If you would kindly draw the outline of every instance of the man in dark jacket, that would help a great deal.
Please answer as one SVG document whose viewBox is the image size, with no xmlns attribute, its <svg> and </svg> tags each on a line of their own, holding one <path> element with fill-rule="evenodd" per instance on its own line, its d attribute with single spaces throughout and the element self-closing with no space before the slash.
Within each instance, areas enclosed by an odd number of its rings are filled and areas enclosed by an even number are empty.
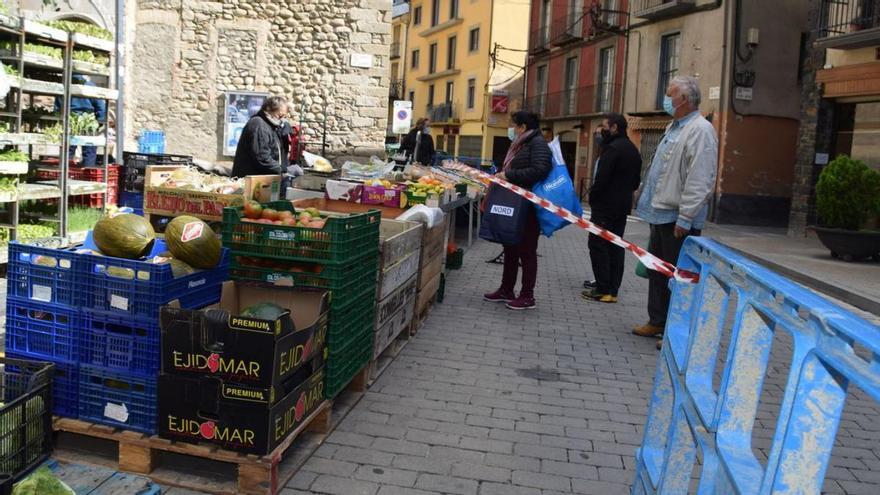
<svg viewBox="0 0 880 495">
<path fill-rule="evenodd" d="M 283 119 L 288 113 L 288 105 L 285 99 L 279 96 L 271 96 L 265 100 L 259 112 L 250 119 L 244 128 L 238 143 L 233 164 L 232 175 L 236 177 L 243 177 L 253 175 L 263 175 L 282 174 L 283 170 L 282 166 L 284 154 L 280 136 L 282 129 Z"/>
<path fill-rule="evenodd" d="M 601 130 L 602 134 L 601 153 L 595 174 L 595 179 L 589 194 L 589 203 L 591 207 L 591 222 L 619 236 L 623 236 L 628 216 L 632 208 L 633 195 L 639 186 L 642 160 L 639 151 L 627 136 L 627 121 L 621 114 L 611 113 L 606 116 Z M 624 271 L 625 252 L 623 248 L 616 246 L 596 235 L 590 234 L 588 243 L 593 273 L 596 279 L 596 289 L 583 291 L 582 295 L 585 299 L 608 303 L 616 303 Z"/>
<path fill-rule="evenodd" d="M 424 165 L 431 165 L 435 154 L 435 150 L 433 138 L 430 134 L 430 123 L 428 119 L 423 118 L 418 120 L 415 127 L 402 139 L 401 146 L 401 150 L 407 158 L 414 162 Z"/>
</svg>

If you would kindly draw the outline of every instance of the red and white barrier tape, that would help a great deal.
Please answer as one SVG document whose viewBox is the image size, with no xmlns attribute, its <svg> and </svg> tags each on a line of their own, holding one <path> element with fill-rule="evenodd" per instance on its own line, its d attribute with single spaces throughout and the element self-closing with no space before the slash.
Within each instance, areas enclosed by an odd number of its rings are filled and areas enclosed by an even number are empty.
<svg viewBox="0 0 880 495">
<path fill-rule="evenodd" d="M 525 189 L 463 164 L 446 162 L 443 167 L 465 173 L 476 178 L 489 181 L 507 189 L 525 198 L 536 205 L 553 213 L 571 223 L 585 230 L 629 251 L 638 258 L 647 269 L 656 271 L 670 278 L 674 277 L 678 281 L 693 283 L 699 282 L 699 274 L 679 269 L 674 265 L 659 258 L 640 247 L 592 223 L 585 218 L 576 216 L 570 211 L 554 204 L 540 197 Z"/>
</svg>

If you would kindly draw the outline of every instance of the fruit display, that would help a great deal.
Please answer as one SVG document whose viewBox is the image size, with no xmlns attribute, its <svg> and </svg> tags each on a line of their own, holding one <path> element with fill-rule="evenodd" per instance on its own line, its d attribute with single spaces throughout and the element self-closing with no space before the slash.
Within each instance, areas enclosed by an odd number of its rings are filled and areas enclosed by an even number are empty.
<svg viewBox="0 0 880 495">
<path fill-rule="evenodd" d="M 222 245 L 212 229 L 203 221 L 197 218 L 189 216 L 178 216 L 167 225 L 165 232 L 165 241 L 173 257 L 186 263 L 193 267 L 201 269 L 208 269 L 215 268 L 220 262 L 222 255 Z"/>
<path fill-rule="evenodd" d="M 326 222 L 326 218 L 322 217 L 321 213 L 315 208 L 308 208 L 298 213 L 287 211 L 280 211 L 270 208 L 265 208 L 257 201 L 251 200 L 245 203 L 243 222 L 281 225 L 291 227 L 301 227 L 319 229 L 324 229 Z"/>
<path fill-rule="evenodd" d="M 114 216 L 106 216 L 97 223 L 93 231 L 93 238 L 96 245 L 101 252 L 110 256 L 129 259 L 136 259 L 145 256 L 150 250 L 155 240 L 155 232 L 151 224 L 143 217 L 132 214 L 122 214 Z"/>
<path fill-rule="evenodd" d="M 167 175 L 167 177 L 157 187 L 220 194 L 242 194 L 244 190 L 245 180 L 226 177 L 201 172 L 201 171 L 194 167 L 177 167 Z"/>
<path fill-rule="evenodd" d="M 384 179 L 370 179 L 365 181 L 364 180 L 364 184 L 368 186 L 379 187 L 391 188 L 395 185 L 392 181 Z"/>
</svg>

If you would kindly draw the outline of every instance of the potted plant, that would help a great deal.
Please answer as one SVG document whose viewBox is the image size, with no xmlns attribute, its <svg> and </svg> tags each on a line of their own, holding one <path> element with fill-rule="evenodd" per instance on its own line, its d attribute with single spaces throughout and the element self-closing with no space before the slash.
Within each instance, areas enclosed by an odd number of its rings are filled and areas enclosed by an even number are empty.
<svg viewBox="0 0 880 495">
<path fill-rule="evenodd" d="M 869 167 L 859 160 L 855 160 L 845 155 L 840 155 L 822 170 L 816 188 L 817 208 L 822 227 L 813 227 L 821 242 L 830 250 L 833 257 L 849 261 L 871 257 L 880 262 L 880 231 L 864 229 L 870 219 L 880 212 L 880 172 Z"/>
</svg>

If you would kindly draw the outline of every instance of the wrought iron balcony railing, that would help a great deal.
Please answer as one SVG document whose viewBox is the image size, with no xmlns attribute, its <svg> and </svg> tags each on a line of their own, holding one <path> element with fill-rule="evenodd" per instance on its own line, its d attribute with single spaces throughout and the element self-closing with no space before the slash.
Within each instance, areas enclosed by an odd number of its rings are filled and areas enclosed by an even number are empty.
<svg viewBox="0 0 880 495">
<path fill-rule="evenodd" d="M 880 40 L 880 0 L 822 0 L 820 14 L 818 30 L 818 45 L 824 48 L 858 48 L 877 45 Z"/>
</svg>

